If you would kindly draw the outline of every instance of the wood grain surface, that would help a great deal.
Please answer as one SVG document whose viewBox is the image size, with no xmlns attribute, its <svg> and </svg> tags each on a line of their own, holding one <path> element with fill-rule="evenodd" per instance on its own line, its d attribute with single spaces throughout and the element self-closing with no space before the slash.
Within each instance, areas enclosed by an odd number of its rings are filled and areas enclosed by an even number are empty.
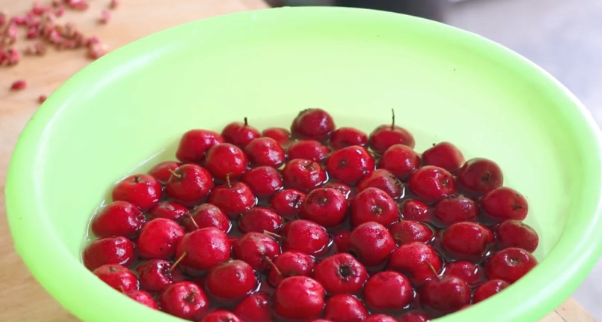
<svg viewBox="0 0 602 322">
<path fill-rule="evenodd" d="M 2 265 L 0 272 L 0 321 L 55 322 L 76 322 L 77 320 L 66 311 L 48 295 L 29 273 L 19 257 L 14 251 L 6 220 L 4 191 L 8 164 L 10 156 L 19 134 L 39 105 L 36 99 L 41 95 L 48 95 L 72 75 L 88 63 L 83 50 L 60 52 L 51 50 L 43 57 L 24 57 L 18 65 L 10 68 L 0 68 L 0 261 Z M 112 19 L 107 25 L 98 25 L 97 20 L 102 9 L 106 8 L 109 0 L 92 0 L 90 9 L 84 12 L 68 12 L 62 20 L 75 22 L 78 27 L 87 34 L 98 36 L 113 49 L 154 32 L 194 20 L 233 12 L 265 8 L 266 4 L 261 0 L 172 0 L 168 2 L 157 0 L 121 0 L 118 8 L 112 12 Z M 593 318 L 572 298 L 539 322 L 596 322 Z M 0 0 L 0 9 L 10 14 L 21 14 L 31 6 L 30 1 Z M 27 90 L 16 92 L 9 91 L 10 84 L 16 79 L 25 79 L 28 84 Z M 17 48 L 22 48 L 26 43 L 20 40 Z"/>
</svg>

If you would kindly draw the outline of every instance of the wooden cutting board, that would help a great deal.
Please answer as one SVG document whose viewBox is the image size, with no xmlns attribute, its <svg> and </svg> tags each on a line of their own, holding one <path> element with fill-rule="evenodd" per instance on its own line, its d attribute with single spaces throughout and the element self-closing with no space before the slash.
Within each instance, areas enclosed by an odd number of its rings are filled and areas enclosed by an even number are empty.
<svg viewBox="0 0 602 322">
<path fill-rule="evenodd" d="M 82 50 L 57 52 L 51 50 L 43 57 L 26 57 L 16 66 L 9 68 L 0 68 L 0 261 L 2 265 L 0 277 L 0 321 L 57 322 L 78 322 L 75 318 L 63 309 L 38 285 L 14 251 L 6 220 L 4 193 L 7 169 L 10 156 L 20 132 L 39 105 L 36 99 L 41 95 L 48 95 L 72 75 L 89 63 Z M 107 25 L 98 25 L 97 20 L 102 9 L 106 8 L 109 0 L 93 0 L 89 10 L 82 12 L 67 12 L 63 20 L 75 22 L 79 28 L 87 34 L 97 35 L 112 48 L 116 48 L 141 37 L 172 26 L 207 17 L 245 10 L 261 9 L 268 6 L 261 0 L 121 0 L 118 8 L 112 12 L 112 20 Z M 540 322 L 596 322 L 574 299 L 569 299 L 556 310 L 546 317 Z M 31 7 L 30 1 L 0 0 L 0 9 L 6 10 L 10 14 L 20 14 Z M 11 82 L 18 79 L 25 79 L 28 84 L 27 89 L 17 92 L 8 91 Z M 18 48 L 24 47 L 25 43 L 19 42 Z"/>
</svg>

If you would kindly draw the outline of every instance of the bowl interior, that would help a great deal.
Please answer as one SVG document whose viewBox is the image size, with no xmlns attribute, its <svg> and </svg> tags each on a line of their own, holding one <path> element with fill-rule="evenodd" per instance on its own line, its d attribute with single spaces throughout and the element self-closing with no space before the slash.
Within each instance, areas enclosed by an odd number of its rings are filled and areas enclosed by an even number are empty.
<svg viewBox="0 0 602 322">
<path fill-rule="evenodd" d="M 11 164 L 7 192 L 9 219 L 17 248 L 37 279 L 64 305 L 85 321 L 129 320 L 166 322 L 177 320 L 137 305 L 97 281 L 79 262 L 90 217 L 113 184 L 137 167 L 147 170 L 146 162 L 172 159 L 179 136 L 187 130 L 200 127 L 219 131 L 228 122 L 248 117 L 251 124 L 261 129 L 270 126 L 288 126 L 298 111 L 308 107 L 321 107 L 332 113 L 338 126 L 354 126 L 368 132 L 378 125 L 390 121 L 390 108 L 395 108 L 397 123 L 415 134 L 419 153 L 438 141 L 450 141 L 459 146 L 467 158 L 484 157 L 497 161 L 505 173 L 505 184 L 523 193 L 531 204 L 527 222 L 537 230 L 542 240 L 535 254 L 542 264 L 525 278 L 494 299 L 440 321 L 480 320 L 486 313 L 489 321 L 532 321 L 544 315 L 569 295 L 585 276 L 600 253 L 600 242 L 593 237 L 599 226 L 600 166 L 599 133 L 582 107 L 568 92 L 536 67 L 502 47 L 471 34 L 425 20 L 382 12 L 336 8 L 297 8 L 249 12 L 195 22 L 142 39 L 103 58 L 81 71 L 52 96 L 34 117 L 20 139 Z M 69 291 L 69 284 L 82 290 L 77 296 Z"/>
</svg>

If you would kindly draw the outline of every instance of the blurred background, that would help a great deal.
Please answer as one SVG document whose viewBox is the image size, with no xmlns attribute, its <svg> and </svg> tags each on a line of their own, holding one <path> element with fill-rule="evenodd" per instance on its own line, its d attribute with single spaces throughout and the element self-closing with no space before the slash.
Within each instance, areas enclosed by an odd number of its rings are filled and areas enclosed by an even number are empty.
<svg viewBox="0 0 602 322">
<path fill-rule="evenodd" d="M 271 1 L 273 5 L 335 5 L 386 10 L 410 14 L 442 22 L 479 34 L 502 44 L 528 58 L 553 75 L 576 95 L 594 115 L 598 125 L 602 125 L 602 0 L 398 0 L 288 0 L 286 1 Z M 602 261 L 599 261 L 596 267 L 574 295 L 575 299 L 587 309 L 598 321 L 602 321 Z"/>
</svg>

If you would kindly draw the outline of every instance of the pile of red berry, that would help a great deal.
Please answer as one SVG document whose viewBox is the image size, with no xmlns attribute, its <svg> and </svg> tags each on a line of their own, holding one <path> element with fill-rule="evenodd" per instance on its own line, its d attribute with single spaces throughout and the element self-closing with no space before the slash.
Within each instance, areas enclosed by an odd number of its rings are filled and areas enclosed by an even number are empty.
<svg viewBox="0 0 602 322">
<path fill-rule="evenodd" d="M 116 185 L 112 194 L 113 201 L 92 219 L 91 230 L 97 238 L 84 250 L 84 265 L 106 283 L 138 302 L 184 319 L 207 322 L 327 321 L 338 322 L 420 322 L 460 310 L 498 293 L 530 271 L 538 263 L 532 254 L 538 243 L 537 233 L 523 222 L 529 210 L 525 198 L 514 190 L 503 186 L 502 172 L 496 163 L 481 157 L 467 161 L 455 146 L 447 142 L 434 145 L 419 156 L 413 149 L 415 140 L 408 131 L 393 124 L 379 126 L 368 136 L 357 129 L 346 127 L 336 129 L 332 117 L 322 109 L 309 109 L 301 112 L 293 121 L 290 132 L 283 128 L 270 128 L 260 132 L 245 121 L 228 124 L 220 134 L 206 130 L 191 130 L 182 136 L 176 156 L 180 160 L 159 163 L 146 174 L 131 175 Z"/>
</svg>

